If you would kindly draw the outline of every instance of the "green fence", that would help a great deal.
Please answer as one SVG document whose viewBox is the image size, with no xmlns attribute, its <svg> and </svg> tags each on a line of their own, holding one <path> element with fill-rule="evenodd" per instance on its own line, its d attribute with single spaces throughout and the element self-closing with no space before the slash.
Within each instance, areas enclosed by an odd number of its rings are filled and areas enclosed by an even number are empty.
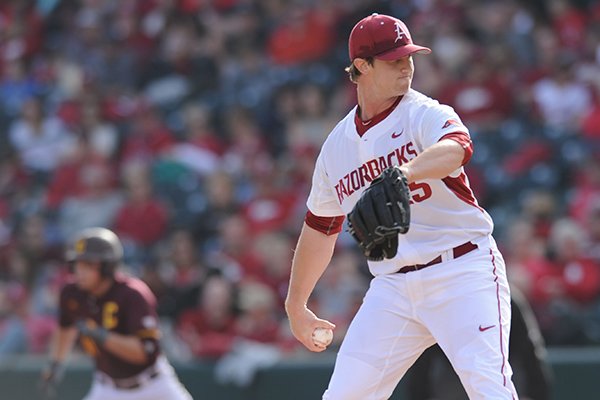
<svg viewBox="0 0 600 400">
<path fill-rule="evenodd" d="M 333 356 L 329 355 L 318 355 L 300 360 L 290 360 L 282 362 L 273 367 L 260 370 L 250 386 L 242 388 L 231 385 L 221 385 L 214 380 L 214 365 L 206 363 L 175 365 L 181 380 L 196 400 L 304 400 L 319 399 L 326 386 L 333 367 Z M 555 374 L 553 400 L 585 400 L 600 399 L 600 348 L 586 348 L 582 349 L 550 349 L 549 358 Z M 0 361 L 0 400 L 32 400 L 41 399 L 38 388 L 40 370 L 46 360 L 38 358 L 19 358 Z M 91 368 L 89 363 L 75 361 L 68 369 L 64 380 L 59 389 L 59 400 L 81 400 L 87 391 L 91 380 Z M 402 382 L 391 399 L 396 400 L 408 400 L 403 394 Z"/>
</svg>

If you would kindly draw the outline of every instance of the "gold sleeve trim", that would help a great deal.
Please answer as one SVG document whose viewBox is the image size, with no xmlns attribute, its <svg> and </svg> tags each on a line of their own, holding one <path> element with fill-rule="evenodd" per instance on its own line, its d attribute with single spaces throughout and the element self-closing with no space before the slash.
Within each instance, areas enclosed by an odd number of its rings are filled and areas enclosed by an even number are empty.
<svg viewBox="0 0 600 400">
<path fill-rule="evenodd" d="M 159 340 L 161 336 L 160 331 L 157 329 L 144 329 L 137 332 L 136 331 L 136 336 L 142 339 L 154 339 Z"/>
</svg>

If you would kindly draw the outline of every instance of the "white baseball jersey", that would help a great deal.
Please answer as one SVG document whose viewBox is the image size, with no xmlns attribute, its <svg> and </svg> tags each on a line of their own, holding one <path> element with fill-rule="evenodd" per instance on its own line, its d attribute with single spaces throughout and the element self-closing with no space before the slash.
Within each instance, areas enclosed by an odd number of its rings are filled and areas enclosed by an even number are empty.
<svg viewBox="0 0 600 400">
<path fill-rule="evenodd" d="M 355 124 L 356 107 L 335 127 L 323 145 L 315 166 L 311 192 L 307 201 L 308 209 L 317 216 L 340 216 L 349 213 L 365 188 L 388 166 L 406 163 L 448 134 L 456 132 L 469 133 L 453 109 L 411 89 L 385 119 L 373 126 L 361 138 Z M 489 215 L 477 204 L 462 167 L 443 180 L 425 180 L 411 183 L 411 222 L 409 232 L 399 236 L 399 251 L 394 259 L 377 262 L 369 262 L 371 273 L 377 275 L 395 272 L 402 266 L 427 263 L 444 252 L 471 240 L 491 234 L 494 225 Z"/>
</svg>

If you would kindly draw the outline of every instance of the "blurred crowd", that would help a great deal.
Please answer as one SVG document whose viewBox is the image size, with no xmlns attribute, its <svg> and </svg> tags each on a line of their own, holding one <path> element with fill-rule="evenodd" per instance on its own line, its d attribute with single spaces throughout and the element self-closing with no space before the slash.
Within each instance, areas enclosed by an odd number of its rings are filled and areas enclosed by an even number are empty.
<svg viewBox="0 0 600 400">
<path fill-rule="evenodd" d="M 290 334 L 283 308 L 293 248 L 304 218 L 313 165 L 319 147 L 333 126 L 355 103 L 354 88 L 342 69 L 348 64 L 347 37 L 356 21 L 374 11 L 395 15 L 407 22 L 414 40 L 434 49 L 430 56 L 416 56 L 414 88 L 453 106 L 471 131 L 476 151 L 467 169 L 480 203 L 491 212 L 496 224 L 495 235 L 506 258 L 509 280 L 529 298 L 548 345 L 600 345 L 600 3 L 591 0 L 509 1 L 441 0 L 374 1 L 364 0 L 7 0 L 0 2 L 0 316 L 0 356 L 18 353 L 45 353 L 57 310 L 57 294 L 69 274 L 62 258 L 66 241 L 81 228 L 98 225 L 113 229 L 124 241 L 127 271 L 143 278 L 158 297 L 166 351 L 175 358 L 217 359 L 229 353 L 241 339 L 270 345 L 289 355 L 302 351 Z M 320 316 L 337 323 L 336 340 L 340 340 L 370 281 L 365 263 L 348 234 L 343 232 L 328 270 L 316 289 L 310 305 Z"/>
</svg>

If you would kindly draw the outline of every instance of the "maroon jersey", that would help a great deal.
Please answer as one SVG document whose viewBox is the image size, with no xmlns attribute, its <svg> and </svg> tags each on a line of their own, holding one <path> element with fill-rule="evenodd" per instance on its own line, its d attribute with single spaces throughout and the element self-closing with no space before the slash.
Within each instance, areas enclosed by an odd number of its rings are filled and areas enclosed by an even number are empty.
<svg viewBox="0 0 600 400">
<path fill-rule="evenodd" d="M 96 324 L 112 332 L 124 335 L 134 335 L 144 341 L 144 346 L 153 346 L 157 350 L 159 337 L 158 320 L 156 312 L 156 299 L 146 284 L 139 279 L 123 275 L 117 273 L 114 283 L 106 293 L 100 297 L 96 297 L 80 289 L 73 283 L 67 284 L 61 291 L 60 302 L 59 325 L 64 328 L 73 326 L 78 320 L 85 320 L 90 324 Z M 150 351 L 146 353 L 155 355 L 142 365 L 132 364 L 108 352 L 89 338 L 81 335 L 80 342 L 83 349 L 95 358 L 96 368 L 114 379 L 128 378 L 137 374 L 150 366 L 155 362 L 158 351 Z"/>
</svg>

